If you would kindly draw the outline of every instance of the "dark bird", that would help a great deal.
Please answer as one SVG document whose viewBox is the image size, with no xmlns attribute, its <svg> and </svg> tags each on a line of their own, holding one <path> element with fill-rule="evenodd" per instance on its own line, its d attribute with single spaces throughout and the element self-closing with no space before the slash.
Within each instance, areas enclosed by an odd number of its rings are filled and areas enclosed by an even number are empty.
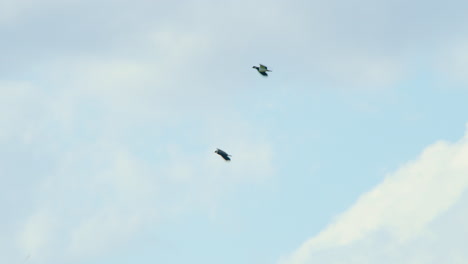
<svg viewBox="0 0 468 264">
<path fill-rule="evenodd" d="M 221 156 L 224 160 L 229 161 L 232 159 L 228 158 L 232 155 L 229 155 L 225 152 L 222 150 L 218 149 L 214 152 Z"/>
<path fill-rule="evenodd" d="M 255 66 L 251 67 L 257 69 L 257 70 L 260 74 L 264 76 L 268 76 L 267 72 L 271 72 L 271 70 L 268 70 L 267 67 L 261 64 L 260 63 L 260 67 Z"/>
</svg>

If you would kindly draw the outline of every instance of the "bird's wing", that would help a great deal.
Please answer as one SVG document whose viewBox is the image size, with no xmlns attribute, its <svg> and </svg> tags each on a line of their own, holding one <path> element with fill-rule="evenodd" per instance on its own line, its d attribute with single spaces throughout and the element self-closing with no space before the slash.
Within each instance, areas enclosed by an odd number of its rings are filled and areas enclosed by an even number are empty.
<svg viewBox="0 0 468 264">
<path fill-rule="evenodd" d="M 267 70 L 267 67 L 261 64 L 260 65 L 260 69 L 265 70 Z"/>
<path fill-rule="evenodd" d="M 260 74 L 264 76 L 268 76 L 268 74 L 264 71 L 259 71 Z"/>
</svg>

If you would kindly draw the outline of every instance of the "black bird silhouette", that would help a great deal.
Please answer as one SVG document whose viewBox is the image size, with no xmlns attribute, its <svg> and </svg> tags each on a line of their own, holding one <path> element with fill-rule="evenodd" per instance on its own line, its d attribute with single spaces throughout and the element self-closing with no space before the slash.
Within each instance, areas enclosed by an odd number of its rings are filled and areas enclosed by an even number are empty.
<svg viewBox="0 0 468 264">
<path fill-rule="evenodd" d="M 271 70 L 268 70 L 267 67 L 261 64 L 260 63 L 260 67 L 255 66 L 251 67 L 257 69 L 258 72 L 262 75 L 266 77 L 269 75 L 265 72 L 271 72 Z"/>
<path fill-rule="evenodd" d="M 224 160 L 229 161 L 232 159 L 228 158 L 232 155 L 229 155 L 225 152 L 222 150 L 218 149 L 214 152 L 221 156 Z"/>
</svg>

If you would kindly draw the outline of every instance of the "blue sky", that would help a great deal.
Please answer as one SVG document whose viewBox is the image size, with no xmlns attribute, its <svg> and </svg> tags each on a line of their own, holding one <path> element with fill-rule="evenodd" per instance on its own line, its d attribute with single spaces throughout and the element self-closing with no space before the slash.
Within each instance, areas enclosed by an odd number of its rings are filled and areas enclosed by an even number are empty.
<svg viewBox="0 0 468 264">
<path fill-rule="evenodd" d="M 0 189 L 0 263 L 8 263 L 175 263 L 275 263 L 279 264 L 338 263 L 467 263 L 464 239 L 468 233 L 467 191 L 468 187 L 468 103 L 468 62 L 467 3 L 460 1 L 389 1 L 385 0 L 321 1 L 152 1 L 0 0 L 0 27 L 2 58 L 0 66 Z M 251 67 L 261 63 L 273 70 L 265 79 Z M 226 163 L 213 152 L 218 147 L 232 154 L 232 162 Z"/>
</svg>

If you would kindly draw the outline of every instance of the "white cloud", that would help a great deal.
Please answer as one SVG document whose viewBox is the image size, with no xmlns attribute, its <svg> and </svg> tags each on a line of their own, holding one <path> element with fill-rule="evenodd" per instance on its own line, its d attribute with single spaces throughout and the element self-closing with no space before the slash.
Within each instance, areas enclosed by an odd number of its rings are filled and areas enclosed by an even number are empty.
<svg viewBox="0 0 468 264">
<path fill-rule="evenodd" d="M 19 255 L 30 255 L 39 263 L 61 263 L 81 260 L 108 252 L 126 243 L 142 230 L 156 228 L 159 219 L 169 220 L 196 210 L 212 210 L 227 191 L 238 185 L 261 182 L 273 173 L 272 150 L 267 141 L 257 142 L 254 125 L 244 123 L 240 117 L 227 121 L 216 112 L 208 111 L 200 118 L 196 114 L 201 109 L 193 110 L 194 105 L 202 104 L 205 109 L 224 102 L 214 102 L 210 106 L 206 105 L 206 91 L 179 84 L 188 82 L 177 80 L 179 70 L 193 64 L 192 59 L 204 56 L 204 45 L 199 49 L 190 45 L 172 45 L 171 41 L 188 40 L 199 41 L 173 32 L 169 37 L 164 33 L 161 41 L 166 42 L 164 60 L 171 60 L 171 67 L 165 69 L 161 63 L 122 59 L 118 56 L 111 58 L 67 58 L 42 65 L 40 82 L 47 82 L 47 89 L 20 82 L 2 84 L 5 110 L 0 117 L 0 123 L 4 124 L 3 137 L 16 135 L 21 129 L 17 122 L 24 116 L 33 122 L 36 133 L 28 139 L 35 144 L 26 147 L 27 152 L 34 152 L 39 163 L 47 163 L 47 169 L 40 174 L 35 174 L 36 164 L 31 165 L 29 177 L 36 176 L 28 188 L 34 190 L 28 213 L 19 220 L 15 231 L 18 238 Z M 232 151 L 236 160 L 226 165 L 214 152 L 213 141 L 224 142 L 227 151 Z M 195 150 L 183 143 L 172 143 L 160 135 L 160 134 L 180 134 L 168 137 L 173 141 L 196 142 L 202 147 Z M 200 122 L 190 131 L 183 124 L 195 117 Z M 183 58 L 174 57 L 177 51 L 192 54 Z M 32 118 L 23 113 L 36 113 Z M 143 146 L 134 147 L 144 139 Z"/>
<path fill-rule="evenodd" d="M 420 244 L 428 238 L 433 240 L 434 244 L 441 243 L 434 236 L 439 236 L 449 246 L 455 247 L 460 246 L 459 241 L 452 241 L 442 236 L 449 230 L 467 230 L 467 224 L 459 221 L 457 225 L 441 226 L 440 221 L 445 223 L 454 219 L 444 218 L 448 210 L 465 199 L 461 199 L 468 188 L 468 130 L 466 136 L 456 143 L 438 142 L 426 148 L 417 159 L 406 164 L 395 172 L 387 176 L 383 182 L 367 193 L 361 196 L 353 206 L 317 235 L 306 242 L 294 253 L 281 263 L 297 264 L 321 262 L 322 263 L 386 263 L 389 255 L 393 260 L 398 259 L 398 263 L 435 263 L 434 258 L 441 256 L 434 256 L 430 246 Z M 437 252 L 448 259 L 452 257 L 450 252 Z M 468 215 L 468 211 L 463 208 L 458 208 L 462 215 Z M 463 261 L 468 261 L 468 255 L 461 255 Z M 458 263 L 454 261 L 444 263 Z"/>
<path fill-rule="evenodd" d="M 97 254 L 101 254 L 114 248 L 121 243 L 130 239 L 141 229 L 142 218 L 137 215 L 127 214 L 130 212 L 124 212 L 117 208 L 106 208 L 85 219 L 77 227 L 70 231 L 69 237 L 70 241 L 67 254 L 76 258 L 83 258 L 83 257 Z"/>
<path fill-rule="evenodd" d="M 145 217 L 145 224 L 154 220 L 152 211 L 148 211 L 149 203 L 154 200 L 152 193 L 155 185 L 144 169 L 144 164 L 134 158 L 127 152 L 118 149 L 118 146 L 108 146 L 104 144 L 88 144 L 63 152 L 54 153 L 54 158 L 58 160 L 49 176 L 42 179 L 36 191 L 35 200 L 32 212 L 27 221 L 19 226 L 19 247 L 21 256 L 30 254 L 39 263 L 60 262 L 102 253 L 124 242 L 142 227 L 141 218 Z"/>
<path fill-rule="evenodd" d="M 37 200 L 32 213 L 18 231 L 20 255 L 31 254 L 38 263 L 77 261 L 98 255 L 102 255 L 125 244 L 137 234 L 145 229 L 154 230 L 160 220 L 170 221 L 174 217 L 183 216 L 195 210 L 209 213 L 217 207 L 220 201 L 235 185 L 259 182 L 274 173 L 271 161 L 271 150 L 245 139 L 240 140 L 254 149 L 249 149 L 241 146 L 233 149 L 240 155 L 228 165 L 213 153 L 214 149 L 204 148 L 202 153 L 198 152 L 188 154 L 182 149 L 162 152 L 168 158 L 151 160 L 146 157 L 137 157 L 138 153 L 130 152 L 125 146 L 100 140 L 105 143 L 83 145 L 65 153 L 56 153 L 62 156 L 54 169 L 55 173 L 43 180 L 35 198 Z M 157 147 L 168 146 L 163 143 Z M 248 159 L 255 155 L 257 159 Z M 57 252 L 52 257 L 51 252 Z"/>
<path fill-rule="evenodd" d="M 32 255 L 36 256 L 40 258 L 51 253 L 50 248 L 50 244 L 54 243 L 56 238 L 55 236 L 57 232 L 56 227 L 58 223 L 54 216 L 49 212 L 42 210 L 31 215 L 27 220 L 21 233 L 19 237 L 18 244 L 23 250 L 23 256 Z"/>
</svg>

